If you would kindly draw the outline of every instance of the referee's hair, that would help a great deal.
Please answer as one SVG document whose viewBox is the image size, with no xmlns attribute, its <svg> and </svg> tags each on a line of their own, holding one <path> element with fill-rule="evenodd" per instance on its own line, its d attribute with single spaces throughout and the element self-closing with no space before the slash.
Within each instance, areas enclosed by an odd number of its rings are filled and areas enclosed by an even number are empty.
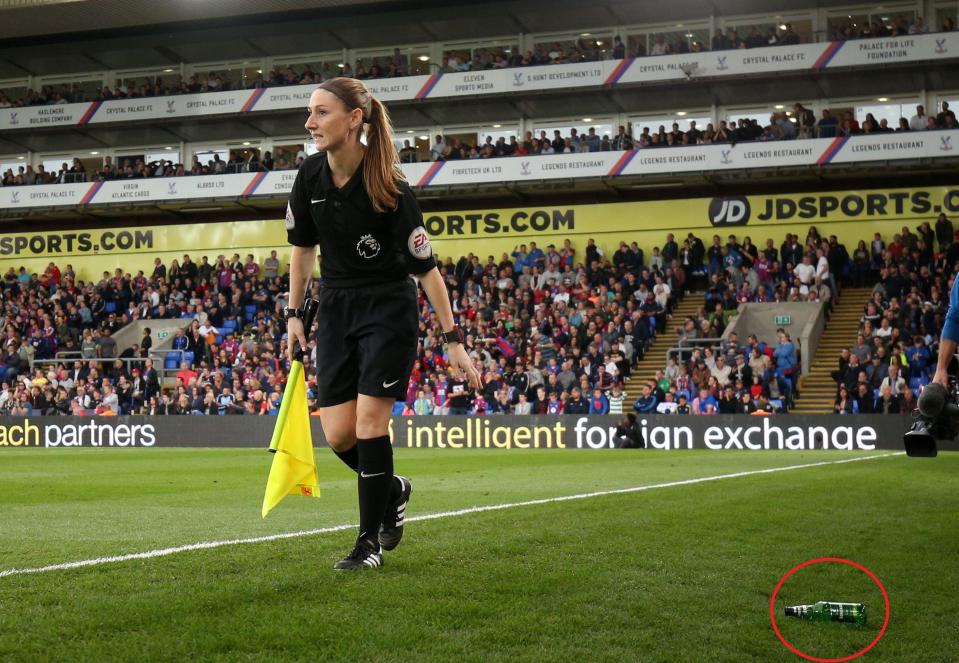
<svg viewBox="0 0 959 663">
<path fill-rule="evenodd" d="M 407 181 L 400 167 L 398 155 L 393 140 L 393 129 L 391 119 L 385 106 L 373 96 L 361 80 L 344 77 L 336 77 L 321 84 L 318 89 L 326 90 L 336 96 L 349 110 L 362 109 L 366 134 L 366 153 L 363 164 L 363 176 L 366 189 L 369 193 L 374 210 L 379 213 L 396 210 L 398 203 L 400 192 L 396 181 Z M 361 137 L 358 131 L 357 140 Z"/>
</svg>

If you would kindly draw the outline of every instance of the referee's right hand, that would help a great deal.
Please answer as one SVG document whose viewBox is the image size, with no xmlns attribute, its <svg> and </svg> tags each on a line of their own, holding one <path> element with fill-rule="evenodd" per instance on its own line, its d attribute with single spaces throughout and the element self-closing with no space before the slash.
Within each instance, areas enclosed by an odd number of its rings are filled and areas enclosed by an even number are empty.
<svg viewBox="0 0 959 663">
<path fill-rule="evenodd" d="M 291 317 L 287 322 L 287 352 L 288 358 L 291 362 L 295 359 L 298 349 L 302 349 L 305 353 L 308 347 L 303 322 L 299 317 Z"/>
</svg>

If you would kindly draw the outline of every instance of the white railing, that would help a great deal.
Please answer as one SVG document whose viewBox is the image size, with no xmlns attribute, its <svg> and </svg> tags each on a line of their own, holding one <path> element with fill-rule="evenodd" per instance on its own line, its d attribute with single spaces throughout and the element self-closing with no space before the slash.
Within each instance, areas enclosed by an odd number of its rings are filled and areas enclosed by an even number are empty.
<svg viewBox="0 0 959 663">
<path fill-rule="evenodd" d="M 579 178 L 603 178 L 743 169 L 815 166 L 883 161 L 954 158 L 959 156 L 959 129 L 866 135 L 816 139 L 655 148 L 615 152 L 602 152 L 445 161 L 401 165 L 411 185 L 422 187 L 500 183 Z M 112 204 L 130 204 L 223 198 L 284 197 L 291 191 L 297 170 L 237 174 L 114 180 L 103 182 L 0 187 L 0 210 L 8 211 L 35 208 Z M 736 210 L 729 208 L 725 222 L 735 226 Z"/>
</svg>

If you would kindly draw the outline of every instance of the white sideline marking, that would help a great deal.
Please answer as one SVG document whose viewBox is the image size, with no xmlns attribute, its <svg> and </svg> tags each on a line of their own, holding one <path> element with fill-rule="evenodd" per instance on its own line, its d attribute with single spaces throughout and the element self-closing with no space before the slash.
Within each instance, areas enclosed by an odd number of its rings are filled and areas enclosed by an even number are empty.
<svg viewBox="0 0 959 663">
<path fill-rule="evenodd" d="M 904 455 L 905 451 L 884 454 L 763 469 L 753 470 L 618 489 L 614 489 L 516 502 L 474 507 L 422 515 L 406 518 L 406 522 L 426 521 L 501 510 L 612 495 L 645 491 L 654 489 L 688 485 L 741 477 L 883 458 L 893 456 Z M 31 568 L 0 570 L 0 578 L 80 568 L 140 559 L 156 558 L 184 552 L 236 545 L 260 543 L 336 532 L 357 528 L 354 523 L 322 528 L 239 539 L 203 542 L 136 553 L 90 559 Z"/>
</svg>

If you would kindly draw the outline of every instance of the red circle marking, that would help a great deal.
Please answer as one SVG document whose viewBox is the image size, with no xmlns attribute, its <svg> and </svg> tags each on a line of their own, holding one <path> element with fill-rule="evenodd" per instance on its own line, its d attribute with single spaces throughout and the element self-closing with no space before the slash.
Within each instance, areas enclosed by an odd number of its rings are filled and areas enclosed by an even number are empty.
<svg viewBox="0 0 959 663">
<path fill-rule="evenodd" d="M 890 613 L 890 606 L 887 591 L 875 574 L 865 567 L 855 562 L 844 558 L 824 557 L 809 560 L 798 565 L 787 572 L 778 582 L 771 597 L 769 607 L 769 613 L 772 626 L 777 636 L 784 646 L 793 653 L 805 659 L 822 663 L 840 663 L 857 658 L 866 653 L 877 644 L 884 634 L 888 625 Z M 861 650 L 848 656 L 839 658 L 822 658 L 813 656 L 799 650 L 789 643 L 780 632 L 775 617 L 775 600 L 784 582 L 796 572 L 801 569 L 817 563 L 839 563 L 851 566 L 867 574 L 878 586 L 882 593 L 885 604 L 885 616 L 883 624 L 879 632 L 871 643 Z"/>
</svg>

